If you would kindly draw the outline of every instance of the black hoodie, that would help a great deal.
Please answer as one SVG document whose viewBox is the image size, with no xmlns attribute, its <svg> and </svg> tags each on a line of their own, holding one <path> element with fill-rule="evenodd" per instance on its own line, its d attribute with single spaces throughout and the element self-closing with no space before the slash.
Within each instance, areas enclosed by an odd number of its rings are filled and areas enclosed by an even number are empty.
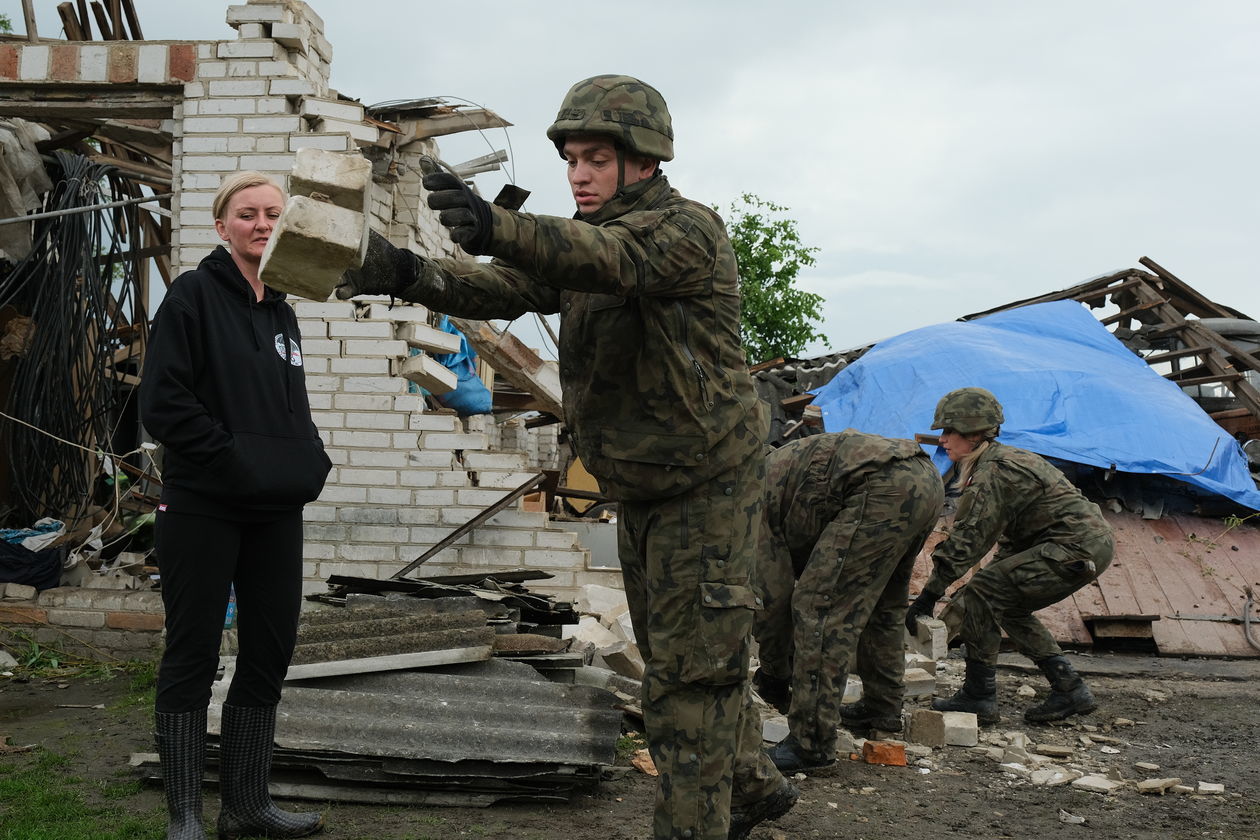
<svg viewBox="0 0 1260 840">
<path fill-rule="evenodd" d="M 306 390 L 297 319 L 284 294 L 265 286 L 263 300 L 259 301 L 225 248 L 219 246 L 195 270 L 184 273 L 172 283 L 156 315 L 147 348 L 140 391 L 140 418 L 151 436 L 165 446 L 162 503 L 168 511 L 246 519 L 297 508 L 318 497 L 331 465 L 312 419 Z"/>
</svg>

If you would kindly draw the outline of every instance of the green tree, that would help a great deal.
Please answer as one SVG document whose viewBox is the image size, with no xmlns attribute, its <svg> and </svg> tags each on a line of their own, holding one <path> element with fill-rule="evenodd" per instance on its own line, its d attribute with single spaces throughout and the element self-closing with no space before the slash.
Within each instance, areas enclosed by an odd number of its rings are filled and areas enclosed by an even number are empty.
<svg viewBox="0 0 1260 840">
<path fill-rule="evenodd" d="M 824 335 L 814 327 L 819 319 L 822 296 L 795 288 L 795 281 L 802 268 L 814 265 L 818 248 L 804 245 L 798 234 L 796 221 L 783 215 L 788 209 L 745 192 L 738 202 L 731 205 L 728 221 L 728 232 L 737 258 L 741 289 L 741 338 L 749 363 L 755 363 L 773 358 L 795 356 L 811 341 L 820 339 L 825 346 L 830 346 Z"/>
<path fill-rule="evenodd" d="M 4 14 L 0 14 L 0 33 L 12 33 L 12 23 L 10 18 Z"/>
</svg>

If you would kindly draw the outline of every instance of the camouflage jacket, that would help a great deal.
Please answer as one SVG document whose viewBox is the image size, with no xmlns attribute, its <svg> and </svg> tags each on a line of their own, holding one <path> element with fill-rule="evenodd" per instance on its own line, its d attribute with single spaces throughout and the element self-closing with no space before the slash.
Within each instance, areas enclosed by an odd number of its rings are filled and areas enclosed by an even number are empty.
<svg viewBox="0 0 1260 840">
<path fill-rule="evenodd" d="M 767 428 L 766 412 L 756 395 L 740 343 L 740 294 L 735 258 L 721 218 L 708 207 L 680 196 L 660 174 L 626 188 L 592 216 L 570 219 L 493 208 L 493 236 L 485 250 L 496 259 L 489 264 L 437 259 L 437 282 L 425 282 L 421 302 L 445 313 L 467 318 L 514 318 L 528 311 L 561 314 L 559 363 L 565 418 L 579 456 L 606 494 L 615 499 L 638 500 L 674 496 L 760 453 Z"/>
<path fill-rule="evenodd" d="M 768 522 L 776 538 L 785 542 L 795 562 L 808 557 L 823 530 L 837 514 L 849 495 L 865 476 L 891 462 L 920 455 L 927 457 L 920 445 L 912 441 L 886 438 L 849 429 L 844 432 L 815 435 L 790 443 L 767 454 L 766 507 Z"/>
<path fill-rule="evenodd" d="M 978 457 L 968 483 L 963 490 L 949 535 L 933 552 L 933 572 L 923 590 L 939 596 L 998 543 L 998 557 L 1005 557 L 1048 543 L 1071 547 L 1111 531 L 1098 506 L 1086 498 L 1061 472 L 1038 455 L 993 441 Z"/>
</svg>

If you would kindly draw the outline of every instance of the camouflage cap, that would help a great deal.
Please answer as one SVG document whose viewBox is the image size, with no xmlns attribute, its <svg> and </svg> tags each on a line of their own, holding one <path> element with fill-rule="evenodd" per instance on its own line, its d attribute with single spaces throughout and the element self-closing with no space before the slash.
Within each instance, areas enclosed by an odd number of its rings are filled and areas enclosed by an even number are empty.
<svg viewBox="0 0 1260 840">
<path fill-rule="evenodd" d="M 575 133 L 593 133 L 610 135 L 632 153 L 660 161 L 668 161 L 673 159 L 673 139 L 672 122 L 665 100 L 655 88 L 633 77 L 618 75 L 600 75 L 578 82 L 566 94 L 556 119 L 546 132 L 562 156 L 565 137 Z"/>
<path fill-rule="evenodd" d="M 1004 421 L 1002 406 L 991 392 L 979 387 L 966 387 L 949 392 L 937 403 L 932 429 L 952 429 L 963 434 L 971 434 L 1000 426 Z"/>
</svg>

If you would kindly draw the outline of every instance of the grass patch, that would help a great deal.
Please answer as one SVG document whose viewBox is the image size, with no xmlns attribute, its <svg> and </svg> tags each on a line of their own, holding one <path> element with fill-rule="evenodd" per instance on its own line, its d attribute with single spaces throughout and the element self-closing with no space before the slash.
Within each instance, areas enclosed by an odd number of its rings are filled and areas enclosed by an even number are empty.
<svg viewBox="0 0 1260 840">
<path fill-rule="evenodd" d="M 87 783 L 83 779 L 67 774 L 68 758 L 56 753 L 41 751 L 20 764 L 8 759 L 0 763 L 0 800 L 7 804 L 0 813 L 0 840 L 149 840 L 162 834 L 166 821 L 165 808 L 155 808 L 149 813 L 133 814 L 113 805 L 90 805 L 83 794 Z M 138 793 L 139 784 L 103 784 L 101 792 L 106 799 L 117 801 Z"/>
<path fill-rule="evenodd" d="M 632 731 L 624 734 L 619 737 L 616 743 L 616 752 L 617 760 L 623 762 L 628 761 L 630 756 L 637 751 L 647 747 L 647 743 L 643 735 L 637 732 Z"/>
</svg>

